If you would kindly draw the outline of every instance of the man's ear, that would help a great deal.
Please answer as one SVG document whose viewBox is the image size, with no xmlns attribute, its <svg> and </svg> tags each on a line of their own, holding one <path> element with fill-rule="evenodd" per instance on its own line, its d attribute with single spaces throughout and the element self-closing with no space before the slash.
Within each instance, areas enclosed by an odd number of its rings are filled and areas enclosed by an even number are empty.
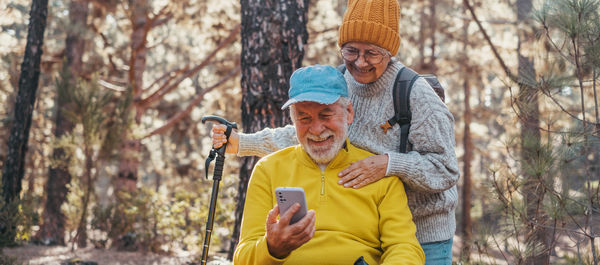
<svg viewBox="0 0 600 265">
<path fill-rule="evenodd" d="M 350 102 L 347 107 L 348 117 L 348 125 L 352 124 L 353 123 L 354 115 L 353 107 L 352 102 Z"/>
</svg>

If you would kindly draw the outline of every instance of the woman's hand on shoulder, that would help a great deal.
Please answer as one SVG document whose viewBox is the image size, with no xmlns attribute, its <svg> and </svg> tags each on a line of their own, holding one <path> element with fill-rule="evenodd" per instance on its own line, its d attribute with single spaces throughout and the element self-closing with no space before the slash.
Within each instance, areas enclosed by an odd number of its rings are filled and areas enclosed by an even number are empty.
<svg viewBox="0 0 600 265">
<path fill-rule="evenodd" d="M 337 175 L 340 179 L 337 184 L 343 185 L 348 188 L 360 188 L 377 181 L 385 177 L 388 161 L 388 157 L 385 153 L 381 155 L 376 155 L 368 157 L 353 163 Z"/>
</svg>

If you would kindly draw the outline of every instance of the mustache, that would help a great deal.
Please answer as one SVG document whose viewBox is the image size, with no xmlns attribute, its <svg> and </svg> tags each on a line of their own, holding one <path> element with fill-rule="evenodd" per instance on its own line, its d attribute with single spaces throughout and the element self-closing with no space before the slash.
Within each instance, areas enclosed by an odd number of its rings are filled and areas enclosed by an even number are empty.
<svg viewBox="0 0 600 265">
<path fill-rule="evenodd" d="M 319 135 L 310 134 L 307 134 L 307 139 L 314 141 L 323 141 L 330 137 L 331 136 L 335 135 L 334 134 L 332 131 L 325 131 Z"/>
</svg>

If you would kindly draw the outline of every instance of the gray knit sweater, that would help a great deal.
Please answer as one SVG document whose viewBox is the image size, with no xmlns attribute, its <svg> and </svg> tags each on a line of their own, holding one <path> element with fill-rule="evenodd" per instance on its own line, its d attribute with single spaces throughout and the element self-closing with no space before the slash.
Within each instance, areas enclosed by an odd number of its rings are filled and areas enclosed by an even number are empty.
<svg viewBox="0 0 600 265">
<path fill-rule="evenodd" d="M 398 176 L 404 182 L 410 208 L 417 227 L 417 236 L 420 243 L 436 242 L 452 238 L 456 229 L 455 210 L 458 202 L 456 185 L 459 175 L 458 165 L 454 149 L 455 142 L 453 125 L 454 119 L 447 107 L 439 98 L 425 80 L 420 77 L 414 84 L 410 98 L 410 107 L 412 114 L 411 128 L 409 132 L 409 142 L 413 150 L 405 154 L 398 153 L 400 142 L 400 126 L 395 126 L 386 133 L 378 126 L 394 115 L 392 90 L 396 74 L 404 66 L 394 58 L 384 73 L 375 83 L 363 84 L 356 82 L 347 70 L 345 76 L 349 90 L 349 96 L 352 100 L 355 114 L 354 122 L 349 128 L 349 140 L 356 146 L 377 154 L 388 154 L 389 160 L 386 176 Z M 298 144 L 294 127 L 290 125 L 282 128 L 272 129 L 268 128 L 252 134 L 240 134 L 238 156 L 254 155 L 263 156 L 289 146 Z"/>
</svg>

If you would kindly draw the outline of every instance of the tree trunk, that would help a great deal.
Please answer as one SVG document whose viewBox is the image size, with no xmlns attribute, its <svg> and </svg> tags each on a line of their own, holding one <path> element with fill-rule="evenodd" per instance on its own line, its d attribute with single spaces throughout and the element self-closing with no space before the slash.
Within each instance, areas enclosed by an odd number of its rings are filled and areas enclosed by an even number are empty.
<svg viewBox="0 0 600 265">
<path fill-rule="evenodd" d="M 150 9 L 148 0 L 129 0 L 129 4 L 131 15 L 130 19 L 132 27 L 131 39 L 130 50 L 131 48 L 130 61 L 129 80 L 134 102 L 138 101 L 142 98 L 143 86 L 143 76 L 146 68 L 147 42 L 147 35 L 152 26 L 149 25 L 148 16 Z M 133 138 L 128 129 L 123 132 L 123 141 L 121 145 L 121 155 L 119 163 L 118 181 L 117 181 L 119 189 L 131 192 L 135 191 L 138 177 L 139 154 L 141 149 L 141 145 L 140 141 Z M 140 125 L 142 114 L 145 109 L 134 103 L 135 109 L 135 122 Z"/>
<path fill-rule="evenodd" d="M 470 248 L 472 241 L 472 231 L 473 227 L 471 215 L 472 197 L 471 165 L 473 157 L 473 152 L 472 139 L 470 131 L 470 125 L 472 118 L 472 114 L 469 103 L 470 89 L 468 81 L 465 79 L 464 86 L 465 99 L 464 124 L 464 130 L 463 143 L 464 147 L 463 166 L 462 202 L 462 237 L 463 247 L 461 255 L 468 261 L 470 260 Z"/>
<path fill-rule="evenodd" d="M 521 120 L 521 171 L 525 179 L 523 191 L 525 198 L 527 217 L 527 225 L 528 229 L 525 240 L 528 245 L 534 249 L 528 257 L 526 257 L 525 264 L 549 264 L 549 252 L 547 232 L 544 226 L 547 219 L 542 206 L 545 191 L 539 179 L 540 177 L 529 168 L 539 161 L 539 153 L 541 146 L 540 142 L 538 98 L 535 89 L 527 86 L 523 86 L 518 97 Z M 533 70 L 533 65 L 531 60 L 519 55 L 519 68 Z M 528 62 L 524 65 L 521 63 Z"/>
<path fill-rule="evenodd" d="M 423 72 L 426 67 L 425 45 L 426 39 L 425 34 L 427 17 L 425 13 L 426 8 L 426 4 L 422 1 L 419 5 L 420 14 L 419 12 L 420 19 L 418 45 L 419 55 L 418 53 L 419 58 L 419 62 L 417 70 L 419 72 Z"/>
<path fill-rule="evenodd" d="M 437 19 L 436 10 L 437 0 L 431 0 L 430 5 L 430 17 L 429 21 L 430 25 L 430 35 L 431 45 L 430 43 L 431 50 L 430 61 L 429 59 L 428 68 L 429 72 L 434 73 L 436 73 L 437 69 L 436 62 L 436 35 L 435 37 L 437 30 Z"/>
<path fill-rule="evenodd" d="M 539 128 L 540 118 L 538 97 L 536 88 L 526 85 L 521 85 L 517 100 L 518 107 L 521 120 L 521 172 L 525 179 L 523 191 L 526 207 L 528 229 L 525 240 L 529 247 L 532 251 L 525 258 L 525 264 L 533 264 L 538 265 L 549 264 L 549 242 L 546 229 L 544 227 L 547 218 L 542 207 L 543 200 L 545 192 L 539 180 L 540 176 L 535 172 L 530 169 L 539 159 L 539 151 L 541 147 L 541 136 Z M 527 80 L 527 77 L 535 77 L 535 71 L 533 58 L 525 57 L 523 51 L 523 44 L 530 45 L 535 39 L 533 33 L 524 27 L 519 27 L 518 33 L 519 41 L 517 49 L 518 57 L 518 74 L 520 80 Z M 517 0 L 517 19 L 520 24 L 527 24 L 532 8 L 532 0 Z"/>
<path fill-rule="evenodd" d="M 32 114 L 36 97 L 36 93 L 39 81 L 41 56 L 43 51 L 43 42 L 47 16 L 48 6 L 48 0 L 34 0 L 31 7 L 26 48 L 24 58 L 21 67 L 18 92 L 14 109 L 14 118 L 8 143 L 8 151 L 2 174 L 3 198 L 5 202 L 5 207 L 9 207 L 11 202 L 19 202 L 24 172 L 25 156 L 27 151 L 27 147 L 32 118 Z M 17 224 L 0 224 L 0 234 L 8 236 L 9 241 L 14 240 L 16 230 L 14 229 Z"/>
<path fill-rule="evenodd" d="M 306 17 L 309 1 L 280 0 L 276 1 L 241 0 L 242 20 L 242 56 L 241 60 L 242 74 L 241 80 L 242 94 L 242 124 L 245 132 L 255 132 L 266 127 L 276 128 L 290 123 L 289 114 L 280 108 L 288 98 L 289 78 L 295 69 L 301 67 L 304 51 L 304 46 L 307 42 L 308 34 L 306 27 Z M 228 258 L 231 259 L 239 238 L 240 227 L 248 180 L 253 167 L 258 158 L 249 157 L 244 159 L 240 172 L 240 177 L 238 191 L 239 196 L 236 208 L 234 229 L 231 239 Z"/>
<path fill-rule="evenodd" d="M 64 237 L 65 235 L 65 217 L 61 210 L 61 205 L 65 202 L 68 191 L 67 184 L 70 183 L 71 176 L 66 165 L 60 165 L 56 167 L 50 167 L 46 187 L 46 201 L 43 214 L 43 224 L 37 238 L 45 244 L 56 244 L 65 245 Z M 88 0 L 82 0 L 80 1 L 74 0 L 70 2 L 69 11 L 69 19 L 72 27 L 67 34 L 65 51 L 67 68 L 70 72 L 72 85 L 76 85 L 76 80 L 80 76 L 82 67 L 82 57 L 85 46 L 85 40 L 80 32 L 86 27 L 88 12 Z M 55 139 L 59 139 L 66 134 L 72 131 L 74 127 L 73 123 L 66 118 L 63 111 L 68 103 L 62 94 L 57 92 L 56 104 L 57 108 L 54 133 Z M 70 159 L 64 157 L 65 155 L 63 148 L 55 148 L 53 151 L 53 159 L 60 161 L 67 161 Z M 75 86 L 68 86 L 72 88 Z"/>
<path fill-rule="evenodd" d="M 129 87 L 133 100 L 133 104 L 129 107 L 128 111 L 133 111 L 135 115 L 135 122 L 139 126 L 144 109 L 138 104 L 142 101 L 143 83 L 143 76 L 146 68 L 147 40 L 147 35 L 152 27 L 149 23 L 149 19 L 150 5 L 148 0 L 128 0 L 129 14 L 129 18 L 131 25 L 130 55 L 129 60 L 129 71 L 128 75 Z M 139 159 L 141 148 L 141 142 L 132 135 L 129 126 L 123 126 L 121 133 L 121 142 L 119 148 L 119 161 L 117 178 L 115 182 L 114 187 L 117 209 L 121 209 L 120 207 L 126 199 L 124 197 L 125 194 L 135 194 L 137 187 Z M 133 250 L 136 246 L 135 241 L 132 245 L 122 239 L 125 234 L 131 231 L 134 224 L 129 222 L 122 210 L 116 210 L 114 218 L 119 221 L 115 227 L 111 237 L 113 246 L 120 250 Z"/>
<path fill-rule="evenodd" d="M 463 173 L 462 177 L 463 181 L 462 190 L 462 225 L 461 230 L 463 246 L 461 251 L 461 255 L 466 261 L 470 261 L 470 247 L 472 243 L 472 230 L 473 228 L 471 216 L 472 183 L 471 178 L 471 163 L 473 159 L 473 148 L 472 139 L 470 131 L 470 126 L 472 119 L 472 114 L 470 106 L 470 90 L 469 77 L 472 72 L 468 66 L 468 56 L 466 52 L 469 46 L 468 33 L 469 21 L 465 19 L 463 22 L 463 48 L 464 54 L 462 58 L 464 81 L 463 85 L 464 91 L 464 127 L 463 144 L 464 148 L 463 165 Z"/>
<path fill-rule="evenodd" d="M 19 199 L 19 195 L 22 187 L 21 183 L 24 173 L 24 163 L 33 111 L 39 79 L 40 71 L 40 62 L 43 49 L 43 40 L 46 24 L 48 0 L 34 0 L 31 7 L 27 41 L 24 58 L 21 67 L 21 72 L 19 82 L 19 87 L 14 110 L 14 121 L 12 125 L 8 146 L 7 156 L 2 175 L 3 187 L 3 196 L 6 203 Z"/>
</svg>

